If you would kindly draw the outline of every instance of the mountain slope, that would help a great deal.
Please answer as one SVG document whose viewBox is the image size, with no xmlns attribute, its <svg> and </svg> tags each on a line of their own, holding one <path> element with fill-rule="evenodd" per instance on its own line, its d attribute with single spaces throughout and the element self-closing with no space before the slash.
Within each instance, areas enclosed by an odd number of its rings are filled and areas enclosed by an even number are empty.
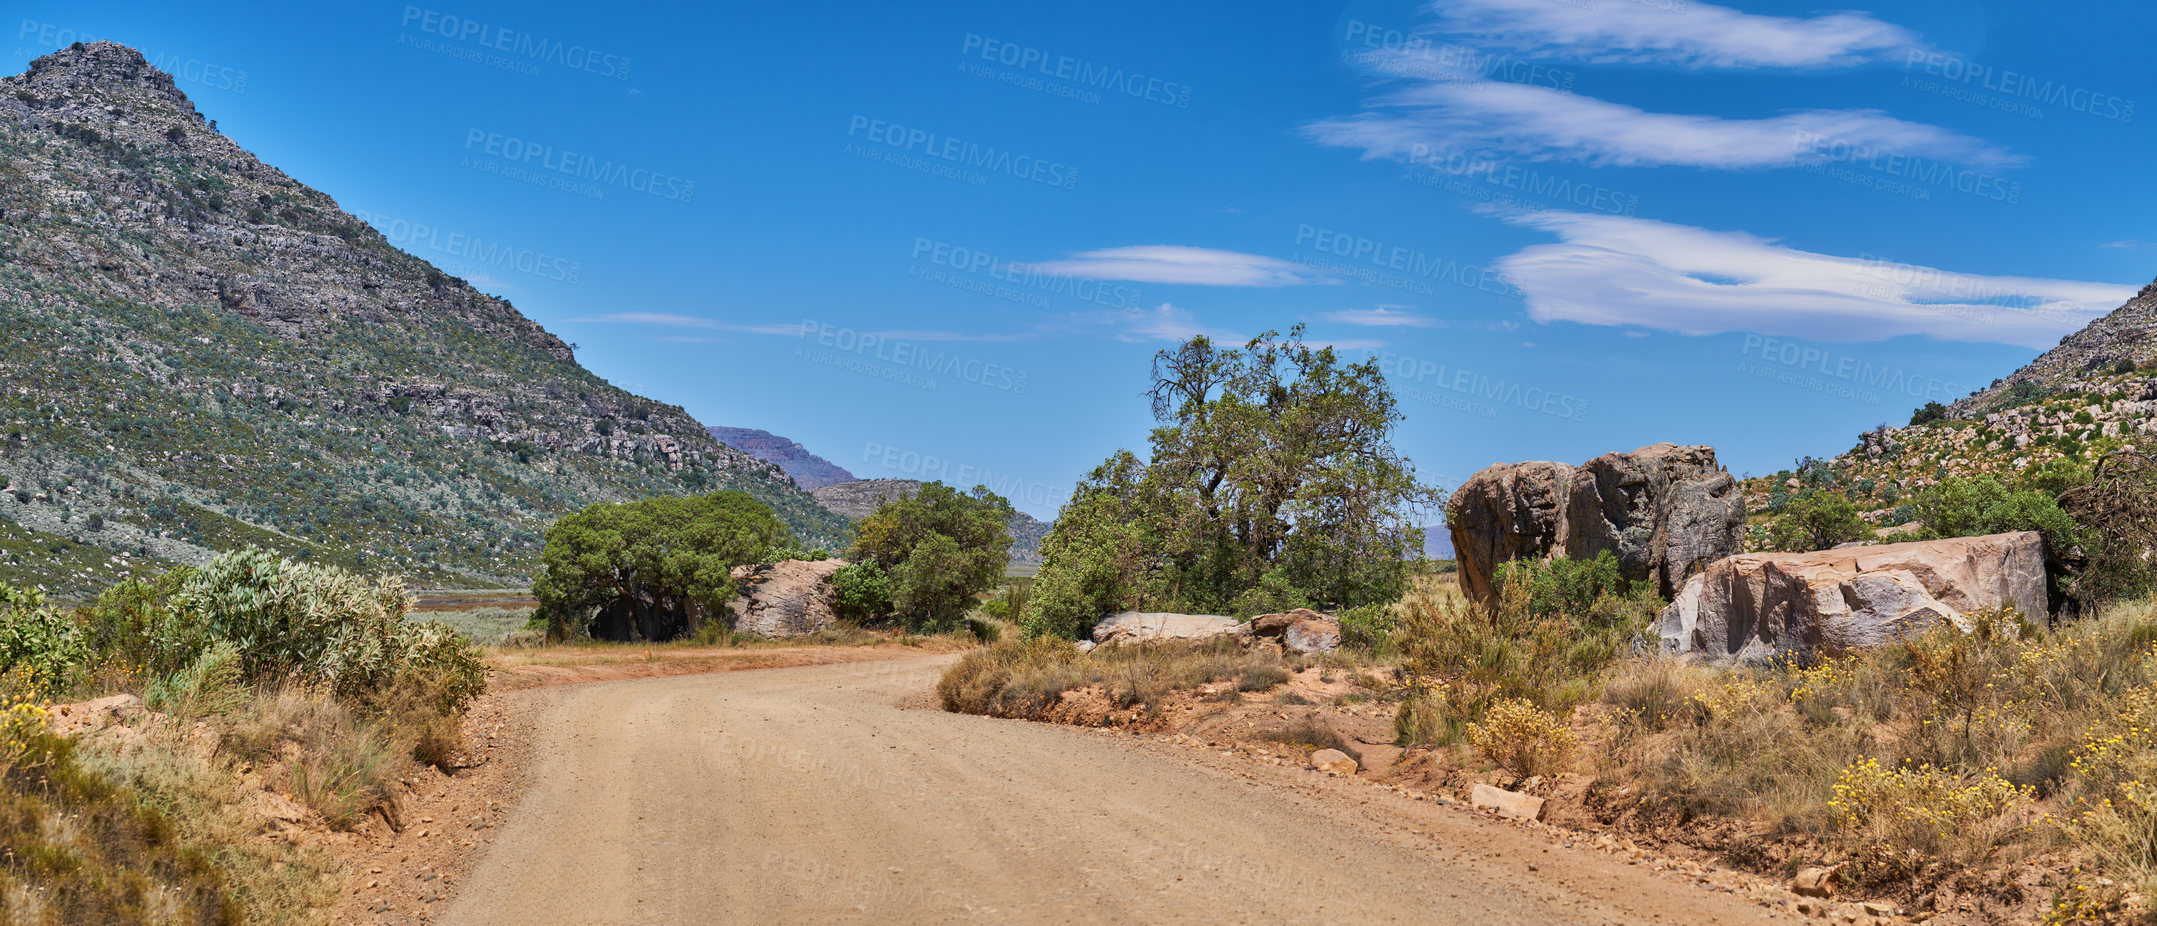
<svg viewBox="0 0 2157 926">
<path fill-rule="evenodd" d="M 9 335 L 0 345 L 1 516 L 34 531 L 158 560 L 200 561 L 212 551 L 253 542 L 293 555 L 410 573 L 424 582 L 520 583 L 552 518 L 595 501 L 738 488 L 765 500 L 809 543 L 842 544 L 849 527 L 793 485 L 779 468 L 716 442 L 681 409 L 623 392 L 577 365 L 567 345 L 512 308 L 394 247 L 323 194 L 262 163 L 215 130 L 166 76 L 131 49 L 102 41 L 40 57 L 26 74 L 0 80 L 0 321 Z M 55 571 L 54 592 L 89 592 Z"/>
<path fill-rule="evenodd" d="M 713 426 L 708 428 L 709 435 L 722 443 L 744 451 L 758 458 L 779 465 L 804 491 L 838 483 L 854 481 L 856 477 L 848 471 L 809 451 L 798 442 L 758 429 Z"/>
<path fill-rule="evenodd" d="M 917 480 L 901 479 L 868 479 L 816 487 L 811 493 L 827 509 L 854 520 L 867 516 L 890 500 L 915 493 L 923 483 Z M 1050 525 L 1022 511 L 1015 511 L 1007 524 L 1013 540 L 1009 560 L 1014 564 L 1039 566 L 1042 561 L 1040 546 L 1050 529 Z"/>
<path fill-rule="evenodd" d="M 2107 451 L 2130 445 L 2148 445 L 2157 434 L 2157 283 L 2151 284 L 2119 308 L 2079 330 L 2020 369 L 1947 406 L 1939 416 L 1900 427 L 1884 426 L 1862 434 L 1854 447 L 1833 459 L 1801 461 L 1796 468 L 1745 482 L 1749 505 L 1755 513 L 1772 516 L 1783 498 L 1823 486 L 1844 491 L 1884 531 L 1905 525 L 1915 513 L 1908 506 L 1913 494 L 1950 476 L 1986 475 L 2052 490 Z"/>
</svg>

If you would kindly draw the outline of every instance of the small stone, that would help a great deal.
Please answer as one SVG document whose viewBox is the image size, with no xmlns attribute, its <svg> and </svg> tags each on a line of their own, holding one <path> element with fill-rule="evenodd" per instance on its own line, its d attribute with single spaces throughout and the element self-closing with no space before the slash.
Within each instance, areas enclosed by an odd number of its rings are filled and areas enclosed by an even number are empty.
<svg viewBox="0 0 2157 926">
<path fill-rule="evenodd" d="M 1354 776 L 1360 767 L 1356 760 L 1339 750 L 1330 748 L 1316 751 L 1311 757 L 1311 765 L 1321 771 L 1344 776 Z"/>
<path fill-rule="evenodd" d="M 1470 796 L 1472 806 L 1491 809 L 1502 816 L 1519 820 L 1540 821 L 1545 811 L 1545 799 L 1478 783 L 1472 788 Z"/>
<path fill-rule="evenodd" d="M 1790 890 L 1800 896 L 1825 898 L 1834 894 L 1839 868 L 1808 867 L 1800 870 L 1793 878 L 1790 884 Z"/>
</svg>

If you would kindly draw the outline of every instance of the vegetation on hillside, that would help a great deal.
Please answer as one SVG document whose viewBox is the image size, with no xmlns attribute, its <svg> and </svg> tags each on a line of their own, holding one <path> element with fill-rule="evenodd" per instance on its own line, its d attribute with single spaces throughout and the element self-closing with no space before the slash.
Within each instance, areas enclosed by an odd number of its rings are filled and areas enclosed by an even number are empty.
<svg viewBox="0 0 2157 926">
<path fill-rule="evenodd" d="M 596 501 L 737 489 L 757 496 L 811 544 L 843 546 L 848 527 L 769 465 L 717 444 L 681 409 L 633 396 L 575 364 L 568 347 L 510 306 L 398 249 L 324 195 L 259 162 L 202 122 L 178 91 L 127 75 L 156 74 L 131 51 L 102 43 L 49 56 L 39 74 L 8 78 L 0 116 L 0 346 L 0 521 L 134 561 L 203 563 L 216 551 L 255 546 L 292 558 L 457 585 L 520 584 L 535 566 L 547 522 Z M 85 599 L 113 575 L 50 543 L 0 559 L 0 575 Z"/>
<path fill-rule="evenodd" d="M 1436 502 L 1434 491 L 1416 482 L 1412 465 L 1391 447 L 1391 431 L 1401 416 L 1376 362 L 1344 363 L 1331 348 L 1310 349 L 1297 326 L 1284 337 L 1270 331 L 1238 349 L 1218 347 L 1202 335 L 1155 357 L 1150 394 L 1158 427 L 1151 433 L 1149 461 L 1120 450 L 1081 481 L 1043 545 L 1044 563 L 1021 623 L 1029 635 L 1069 638 L 1082 634 L 1103 614 L 1131 607 L 1248 615 L 1303 606 L 1348 607 L 1398 598 L 1423 541 L 1416 510 Z"/>
</svg>

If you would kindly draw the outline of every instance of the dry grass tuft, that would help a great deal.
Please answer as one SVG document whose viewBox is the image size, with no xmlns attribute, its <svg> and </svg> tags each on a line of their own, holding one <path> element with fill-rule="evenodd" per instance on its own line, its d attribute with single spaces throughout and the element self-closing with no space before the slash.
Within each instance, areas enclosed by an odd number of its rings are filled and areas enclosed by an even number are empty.
<svg viewBox="0 0 2157 926">
<path fill-rule="evenodd" d="M 1291 673 L 1289 665 L 1270 655 L 1239 652 L 1234 640 L 1164 641 L 1101 647 L 1089 653 L 1080 653 L 1069 641 L 1041 638 L 1032 640 L 1001 642 L 973 650 L 948 670 L 938 685 L 939 698 L 947 711 L 1037 720 L 1061 702 L 1065 692 L 1097 685 L 1103 687 L 1114 707 L 1157 706 L 1164 695 L 1224 680 L 1234 680 L 1239 691 L 1263 691 L 1285 682 Z"/>
</svg>

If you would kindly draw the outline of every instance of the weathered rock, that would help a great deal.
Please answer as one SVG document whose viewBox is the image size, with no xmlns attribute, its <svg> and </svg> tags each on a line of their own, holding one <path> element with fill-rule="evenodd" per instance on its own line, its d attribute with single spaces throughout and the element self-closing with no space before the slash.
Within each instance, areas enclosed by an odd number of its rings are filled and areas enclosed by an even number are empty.
<svg viewBox="0 0 2157 926">
<path fill-rule="evenodd" d="M 1341 641 L 1340 625 L 1332 619 L 1320 620 L 1300 620 L 1290 626 L 1282 636 L 1283 646 L 1289 651 L 1299 653 L 1330 653 L 1339 649 Z"/>
<path fill-rule="evenodd" d="M 1713 662 L 1760 664 L 1784 657 L 1878 645 L 1913 634 L 1944 620 L 1963 626 L 1965 612 L 2009 605 L 2034 618 L 2046 614 L 2047 596 L 2044 543 L 2036 531 L 2003 534 L 1861 547 L 1806 553 L 1753 553 L 1722 559 L 1688 582 L 1654 624 L 1664 653 Z"/>
<path fill-rule="evenodd" d="M 1104 618 L 1094 626 L 1092 637 L 1097 644 L 1123 643 L 1159 639 L 1202 639 L 1234 633 L 1239 625 L 1235 618 L 1215 615 L 1194 615 L 1165 612 L 1123 611 Z"/>
<path fill-rule="evenodd" d="M 1839 876 L 1839 868 L 1808 867 L 1799 870 L 1790 883 L 1790 890 L 1801 896 L 1822 898 L 1833 896 Z"/>
<path fill-rule="evenodd" d="M 1522 820 L 1541 820 L 1545 811 L 1545 802 L 1543 798 L 1479 783 L 1471 789 L 1470 802 L 1474 807 L 1490 809 L 1505 817 Z"/>
<path fill-rule="evenodd" d="M 778 563 L 735 567 L 732 573 L 740 593 L 726 605 L 733 614 L 734 630 L 778 637 L 815 633 L 833 626 L 836 620 L 832 607 L 833 591 L 830 582 L 831 575 L 846 564 L 843 560 L 828 559 L 819 561 L 786 560 Z"/>
<path fill-rule="evenodd" d="M 1716 560 L 1742 550 L 1745 509 L 1734 479 L 1718 465 L 1712 447 L 1661 443 L 1626 453 L 1608 453 L 1577 467 L 1546 461 L 1494 465 L 1469 478 L 1448 503 L 1447 516 L 1463 588 L 1474 600 L 1487 601 L 1496 593 L 1490 579 L 1498 564 L 1517 559 L 1561 555 L 1589 559 L 1608 549 L 1617 557 L 1622 574 L 1633 581 L 1650 581 L 1667 596 L 1686 578 Z"/>
<path fill-rule="evenodd" d="M 1359 762 L 1340 750 L 1328 748 L 1315 751 L 1311 757 L 1312 766 L 1318 770 L 1344 776 L 1354 776 L 1359 768 Z"/>
<path fill-rule="evenodd" d="M 1546 556 L 1553 550 L 1562 549 L 1572 467 L 1565 464 L 1538 461 L 1495 465 L 1476 473 L 1455 492 L 1447 507 L 1447 525 L 1451 534 L 1462 588 L 1472 599 L 1487 600 L 1495 594 L 1489 578 L 1497 564 L 1517 559 Z"/>
<path fill-rule="evenodd" d="M 1251 641 L 1277 640 L 1286 651 L 1300 653 L 1333 652 L 1339 648 L 1341 636 L 1337 618 L 1306 608 L 1299 608 L 1288 612 L 1260 615 L 1237 628 L 1235 632 Z"/>
</svg>

